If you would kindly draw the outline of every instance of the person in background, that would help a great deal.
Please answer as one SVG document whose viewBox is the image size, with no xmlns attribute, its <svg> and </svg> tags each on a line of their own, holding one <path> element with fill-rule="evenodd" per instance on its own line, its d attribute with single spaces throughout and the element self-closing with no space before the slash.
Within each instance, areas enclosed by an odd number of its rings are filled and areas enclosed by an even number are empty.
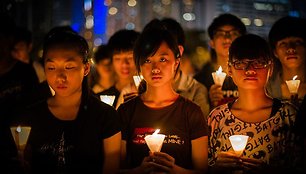
<svg viewBox="0 0 306 174">
<path fill-rule="evenodd" d="M 11 55 L 12 53 L 12 57 L 25 63 L 29 64 L 33 66 L 36 72 L 36 73 L 40 83 L 46 80 L 43 67 L 41 63 L 39 61 L 35 60 L 32 59 L 30 55 L 33 46 L 32 41 L 32 32 L 27 29 L 23 27 L 16 27 L 15 32 L 15 36 L 13 49 Z"/>
<path fill-rule="evenodd" d="M 173 36 L 167 29 L 163 28 L 162 22 L 158 20 L 152 20 L 144 29 L 138 39 L 134 48 L 134 54 L 135 62 L 138 72 L 142 74 L 146 84 L 146 90 L 141 94 L 120 105 L 118 112 L 121 118 L 122 130 L 122 135 L 121 158 L 123 162 L 121 173 L 140 173 L 144 174 L 154 172 L 183 174 L 194 173 L 205 173 L 207 168 L 207 124 L 199 106 L 175 92 L 173 85 L 174 78 L 179 69 L 180 53 L 179 46 Z M 149 153 L 149 149 L 145 142 L 144 137 L 149 134 L 151 134 L 158 128 L 161 133 L 166 135 L 160 152 Z M 161 27 L 157 28 L 158 24 Z"/>
<path fill-rule="evenodd" d="M 259 36 L 251 34 L 247 34 L 236 39 L 232 44 L 229 51 L 228 73 L 238 87 L 239 97 L 233 101 L 215 108 L 208 117 L 209 135 L 209 164 L 211 173 L 231 173 L 237 170 L 241 173 L 303 173 L 300 165 L 303 160 L 301 157 L 301 149 L 302 145 L 300 142 L 299 136 L 295 129 L 297 109 L 289 103 L 284 103 L 277 99 L 273 99 L 266 94 L 266 85 L 269 78 L 272 74 L 273 66 L 273 61 L 272 54 L 268 42 Z M 249 136 L 246 146 L 241 155 L 235 154 L 231 143 L 229 137 L 233 135 L 245 135 Z"/>
<path fill-rule="evenodd" d="M 124 94 L 132 94 L 137 93 L 137 88 L 134 83 L 133 76 L 136 75 L 136 69 L 133 56 L 133 48 L 137 38 L 140 33 L 133 30 L 129 30 L 123 29 L 118 31 L 109 39 L 108 46 L 109 46 L 112 63 L 116 76 L 116 81 L 114 85 L 108 89 L 96 94 L 99 95 L 115 95 L 115 100 L 113 106 L 117 109 L 120 104 L 124 102 Z"/>
<path fill-rule="evenodd" d="M 0 164 L 1 170 L 5 171 L 9 171 L 11 173 L 20 173 L 21 169 L 19 163 L 16 159 L 17 154 L 17 150 L 10 130 L 10 123 L 15 119 L 14 116 L 15 112 L 23 108 L 29 103 L 30 99 L 28 94 L 32 91 L 32 88 L 38 85 L 38 80 L 35 71 L 32 66 L 12 58 L 11 52 L 14 45 L 15 35 L 14 31 L 16 26 L 13 20 L 10 15 L 1 11 L 0 14 L 0 21 L 4 24 L 0 28 Z"/>
<path fill-rule="evenodd" d="M 15 124 L 27 125 L 31 127 L 31 131 L 25 151 L 25 158 L 29 165 L 28 170 L 33 173 L 106 173 L 113 174 L 118 172 L 120 157 L 120 143 L 121 139 L 120 124 L 118 115 L 114 108 L 98 100 L 94 95 L 90 93 L 87 80 L 87 76 L 90 71 L 90 66 L 88 62 L 89 49 L 86 40 L 75 32 L 63 30 L 54 32 L 45 39 L 43 47 L 43 56 L 44 66 L 47 82 L 55 90 L 55 95 L 28 107 L 19 114 L 19 117 Z"/>
<path fill-rule="evenodd" d="M 100 45 L 94 55 L 94 67 L 95 69 L 91 75 L 93 76 L 93 81 L 91 86 L 92 90 L 95 94 L 99 93 L 113 86 L 115 82 L 115 76 L 112 64 L 108 46 L 106 45 Z"/>
<path fill-rule="evenodd" d="M 209 113 L 210 111 L 209 107 L 208 94 L 207 88 L 202 84 L 197 81 L 192 77 L 186 74 L 180 69 L 179 69 L 175 79 L 174 86 L 175 91 L 182 96 L 189 99 L 195 103 L 200 106 L 204 116 L 206 117 Z M 185 34 L 183 29 L 179 23 L 175 20 L 171 18 L 165 18 L 161 20 L 164 25 L 174 36 L 177 40 L 179 46 L 180 54 L 183 55 L 185 50 Z"/>
<path fill-rule="evenodd" d="M 221 66 L 225 73 L 227 69 L 228 55 L 229 48 L 232 42 L 238 37 L 246 33 L 246 28 L 239 18 L 231 14 L 226 13 L 220 15 L 214 19 L 208 29 L 208 33 L 210 38 L 209 44 L 211 48 L 212 54 L 212 60 L 203 66 L 203 68 L 193 77 L 198 81 L 206 86 L 207 89 L 209 89 L 210 109 L 212 109 L 217 106 L 228 102 L 233 100 L 238 97 L 237 87 L 232 80 L 228 75 L 225 79 L 222 87 L 219 85 L 214 84 L 212 73 L 216 71 Z"/>
<path fill-rule="evenodd" d="M 268 92 L 272 97 L 280 99 L 294 102 L 298 107 L 306 94 L 306 29 L 306 19 L 294 17 L 287 16 L 282 18 L 281 18 L 274 23 L 269 33 L 269 41 L 275 57 L 275 70 L 273 75 L 268 84 L 267 88 Z M 295 75 L 297 75 L 297 79 L 300 80 L 300 85 L 298 91 L 298 95 L 297 99 L 291 100 L 291 95 L 285 81 L 292 80 Z"/>
</svg>

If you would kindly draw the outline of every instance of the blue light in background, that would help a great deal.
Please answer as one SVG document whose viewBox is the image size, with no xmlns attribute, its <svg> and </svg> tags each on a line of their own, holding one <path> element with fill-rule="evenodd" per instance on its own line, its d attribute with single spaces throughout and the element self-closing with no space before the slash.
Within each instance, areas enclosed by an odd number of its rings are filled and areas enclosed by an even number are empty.
<svg viewBox="0 0 306 174">
<path fill-rule="evenodd" d="M 94 34 L 97 35 L 104 35 L 106 31 L 107 23 L 107 6 L 104 5 L 104 0 L 95 0 L 94 3 L 93 7 L 94 7 L 93 11 L 94 21 Z"/>
<path fill-rule="evenodd" d="M 71 26 L 75 31 L 79 33 L 80 32 L 82 28 L 82 24 L 84 23 L 83 4 L 83 0 L 73 0 L 72 3 L 72 17 Z"/>
<path fill-rule="evenodd" d="M 297 11 L 289 11 L 289 16 L 296 17 L 300 17 L 299 12 Z"/>
</svg>

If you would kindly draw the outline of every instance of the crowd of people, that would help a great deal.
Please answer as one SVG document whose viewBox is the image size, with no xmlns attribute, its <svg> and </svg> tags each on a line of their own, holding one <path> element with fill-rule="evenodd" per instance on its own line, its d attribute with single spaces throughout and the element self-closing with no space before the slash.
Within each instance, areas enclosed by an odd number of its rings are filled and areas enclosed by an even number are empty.
<svg viewBox="0 0 306 174">
<path fill-rule="evenodd" d="M 248 32 L 245 26 L 237 16 L 227 13 L 215 17 L 208 29 L 211 61 L 205 64 L 201 70 L 193 76 L 180 69 L 181 59 L 185 59 L 186 37 L 180 23 L 171 18 L 153 19 L 140 31 L 120 29 L 110 37 L 107 44 L 99 46 L 93 55 L 94 64 L 90 62 L 90 49 L 86 40 L 69 26 L 59 26 L 51 29 L 44 38 L 42 59 L 31 58 L 30 54 L 32 49 L 31 32 L 25 28 L 20 27 L 2 13 L 0 18 L 7 24 L 0 29 L 0 142 L 1 170 L 11 173 L 110 173 L 144 174 L 163 173 L 179 174 L 228 173 L 290 173 L 301 174 L 306 172 L 305 102 L 306 90 L 306 19 L 287 16 L 278 19 L 271 28 L 267 39 Z M 165 136 L 160 151 L 152 151 L 145 140 L 146 135 L 155 134 L 157 129 Z M 237 154 L 230 138 L 234 135 L 243 135 L 248 137 L 246 144 L 241 152 Z M 12 126 L 31 127 L 25 147 L 19 145 L 20 130 L 11 130 Z M 227 74 L 222 84 L 215 83 L 212 74 L 221 68 Z M 288 80 L 298 81 L 299 85 L 296 92 L 289 91 Z M 101 99 L 106 96 L 114 100 L 110 104 Z"/>
</svg>

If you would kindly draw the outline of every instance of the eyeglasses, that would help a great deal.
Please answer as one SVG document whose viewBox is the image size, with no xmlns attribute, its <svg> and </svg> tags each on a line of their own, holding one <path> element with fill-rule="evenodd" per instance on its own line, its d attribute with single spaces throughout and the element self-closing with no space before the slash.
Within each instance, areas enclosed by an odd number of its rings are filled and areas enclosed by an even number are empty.
<svg viewBox="0 0 306 174">
<path fill-rule="evenodd" d="M 244 70 L 248 69 L 251 64 L 254 69 L 261 69 L 265 68 L 271 64 L 272 63 L 271 61 L 261 60 L 235 60 L 237 61 L 229 62 L 229 65 L 234 67 L 237 70 Z"/>
<path fill-rule="evenodd" d="M 217 30 L 214 34 L 215 37 L 217 38 L 221 38 L 221 37 L 225 38 L 230 37 L 230 38 L 234 37 L 235 38 L 240 36 L 241 35 L 239 31 L 237 30 L 232 30 L 228 31 L 222 30 Z"/>
</svg>

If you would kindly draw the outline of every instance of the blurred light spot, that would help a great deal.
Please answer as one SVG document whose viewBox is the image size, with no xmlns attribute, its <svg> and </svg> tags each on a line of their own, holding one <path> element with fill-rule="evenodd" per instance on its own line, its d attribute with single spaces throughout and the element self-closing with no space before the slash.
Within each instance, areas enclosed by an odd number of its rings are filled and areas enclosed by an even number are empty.
<svg viewBox="0 0 306 174">
<path fill-rule="evenodd" d="M 85 11 L 89 11 L 92 7 L 92 1 L 90 0 L 85 0 L 84 3 L 84 9 Z"/>
<path fill-rule="evenodd" d="M 92 32 L 90 31 L 86 31 L 84 34 L 84 38 L 88 40 L 92 38 Z"/>
<path fill-rule="evenodd" d="M 224 12 L 229 12 L 231 9 L 229 5 L 228 4 L 224 4 L 223 6 L 222 4 L 222 8 Z"/>
<path fill-rule="evenodd" d="M 86 21 L 85 26 L 87 29 L 91 29 L 93 27 L 94 23 L 94 19 L 92 15 L 90 15 L 86 17 Z"/>
<path fill-rule="evenodd" d="M 162 2 L 161 0 L 162 4 L 166 5 L 170 5 L 171 4 L 171 0 L 162 0 Z"/>
<path fill-rule="evenodd" d="M 106 6 L 110 6 L 112 4 L 112 0 L 104 0 L 104 5 Z"/>
<path fill-rule="evenodd" d="M 259 26 L 259 27 L 263 26 L 263 21 L 260 19 L 254 19 L 254 22 L 255 26 Z"/>
<path fill-rule="evenodd" d="M 135 24 L 130 22 L 126 24 L 125 28 L 128 30 L 134 30 L 135 28 Z"/>
<path fill-rule="evenodd" d="M 111 7 L 109 10 L 109 14 L 112 15 L 113 15 L 117 14 L 118 10 L 116 7 Z"/>
<path fill-rule="evenodd" d="M 273 6 L 271 4 L 263 3 L 256 3 L 256 1 L 253 5 L 256 10 L 268 11 L 272 11 L 273 10 Z"/>
<path fill-rule="evenodd" d="M 94 46 L 100 46 L 102 43 L 102 39 L 100 38 L 96 38 L 94 41 Z"/>
<path fill-rule="evenodd" d="M 183 16 L 184 20 L 188 21 L 192 21 L 195 20 L 195 15 L 192 13 L 187 13 L 183 14 Z"/>
<path fill-rule="evenodd" d="M 247 26 L 251 25 L 251 20 L 248 18 L 241 18 L 241 21 Z"/>
<path fill-rule="evenodd" d="M 128 6 L 132 7 L 136 6 L 137 2 L 136 0 L 129 0 L 128 2 Z"/>
</svg>

